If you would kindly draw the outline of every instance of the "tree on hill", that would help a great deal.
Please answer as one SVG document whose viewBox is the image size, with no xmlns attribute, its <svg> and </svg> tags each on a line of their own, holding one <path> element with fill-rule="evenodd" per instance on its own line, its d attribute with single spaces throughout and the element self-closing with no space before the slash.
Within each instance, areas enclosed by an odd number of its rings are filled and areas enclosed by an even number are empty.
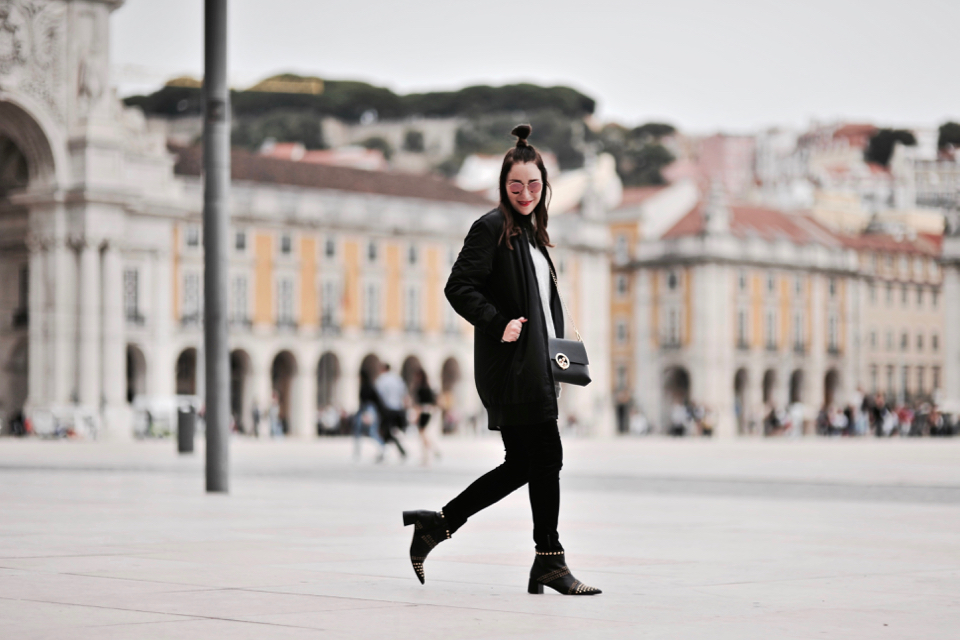
<svg viewBox="0 0 960 640">
<path fill-rule="evenodd" d="M 389 160 L 393 154 L 393 149 L 387 140 L 382 137 L 376 136 L 365 139 L 360 145 L 369 150 L 378 150 L 382 152 L 385 159 Z"/>
<path fill-rule="evenodd" d="M 583 166 L 584 155 L 580 144 L 585 126 L 582 121 L 571 119 L 558 111 L 548 110 L 518 114 L 498 114 L 482 116 L 468 121 L 458 129 L 456 137 L 456 153 L 460 160 L 471 154 L 502 155 L 516 141 L 509 134 L 512 128 L 522 121 L 528 121 L 534 127 L 529 142 L 543 152 L 552 152 L 557 158 L 558 163 L 562 169 L 571 169 Z"/>
<path fill-rule="evenodd" d="M 425 149 L 424 135 L 421 131 L 410 129 L 405 132 L 404 138 L 403 149 L 406 151 L 417 153 L 422 153 Z"/>
<path fill-rule="evenodd" d="M 255 151 L 259 149 L 268 138 L 278 142 L 300 142 L 308 149 L 325 149 L 320 119 L 311 113 L 292 110 L 277 110 L 258 118 L 247 118 L 235 121 L 231 135 L 231 145 L 239 147 L 244 147 Z"/>
<path fill-rule="evenodd" d="M 659 185 L 666 183 L 660 171 L 676 159 L 662 143 L 662 139 L 677 132 L 672 125 L 660 123 L 648 123 L 630 130 L 616 123 L 605 125 L 595 137 L 601 150 L 611 154 L 616 160 L 617 171 L 625 186 Z"/>
<path fill-rule="evenodd" d="M 866 162 L 880 165 L 886 167 L 889 163 L 893 153 L 894 145 L 898 142 L 907 146 L 916 146 L 916 139 L 912 131 L 899 129 L 879 129 L 871 138 L 864 152 L 864 158 Z"/>
<path fill-rule="evenodd" d="M 666 137 L 670 136 L 676 133 L 675 127 L 669 124 L 650 122 L 642 125 L 633 129 L 631 133 L 633 137 L 639 139 L 646 138 L 659 141 Z"/>
<path fill-rule="evenodd" d="M 952 122 L 945 123 L 939 127 L 938 144 L 938 149 L 945 150 L 949 147 L 960 148 L 960 123 Z"/>
<path fill-rule="evenodd" d="M 571 118 L 581 118 L 594 112 L 595 106 L 593 99 L 571 88 L 559 86 L 546 87 L 530 84 L 517 84 L 498 87 L 474 86 L 454 91 L 399 95 L 386 88 L 355 81 L 337 81 L 283 74 L 265 80 L 255 86 L 255 90 L 231 91 L 232 111 L 236 117 L 257 116 L 276 110 L 305 110 L 320 115 L 333 116 L 348 122 L 357 122 L 366 111 L 375 110 L 381 119 L 398 119 L 417 115 L 431 117 L 471 117 L 480 114 L 507 112 L 528 112 L 551 109 Z M 186 86 L 166 86 L 151 95 L 125 98 L 126 105 L 141 107 L 147 115 L 195 115 L 200 113 L 201 88 Z"/>
</svg>

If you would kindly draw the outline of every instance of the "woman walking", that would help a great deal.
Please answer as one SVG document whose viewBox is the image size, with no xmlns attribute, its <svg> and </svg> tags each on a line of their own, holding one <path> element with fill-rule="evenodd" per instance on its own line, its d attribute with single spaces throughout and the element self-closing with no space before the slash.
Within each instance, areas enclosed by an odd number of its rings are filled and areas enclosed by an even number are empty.
<svg viewBox="0 0 960 640">
<path fill-rule="evenodd" d="M 423 369 L 418 369 L 415 378 L 415 388 L 414 395 L 416 403 L 415 407 L 417 415 L 417 427 L 421 439 L 422 451 L 422 465 L 429 465 L 431 454 L 439 458 L 439 454 L 427 434 L 427 429 L 437 402 L 435 393 L 430 386 L 427 374 Z"/>
<path fill-rule="evenodd" d="M 546 248 L 551 246 L 547 228 L 548 217 L 545 193 L 550 190 L 546 170 L 539 152 L 526 142 L 532 127 L 523 124 L 511 131 L 519 140 L 505 155 L 499 180 L 500 206 L 479 218 L 471 227 L 444 290 L 453 308 L 475 327 L 475 383 L 480 397 L 489 415 L 489 429 L 500 430 L 505 450 L 505 462 L 475 481 L 439 511 L 404 511 L 404 525 L 416 525 L 409 555 L 418 578 L 424 583 L 424 562 L 429 552 L 465 524 L 468 518 L 527 483 L 533 519 L 533 531 L 536 553 L 528 583 L 528 593 L 542 593 L 545 585 L 567 595 L 593 595 L 601 592 L 575 579 L 567 566 L 557 530 L 560 499 L 559 475 L 562 465 L 562 447 L 557 423 L 559 386 L 555 384 L 549 360 L 548 337 L 563 337 L 564 324 L 561 303 L 553 279 L 553 266 Z"/>
</svg>

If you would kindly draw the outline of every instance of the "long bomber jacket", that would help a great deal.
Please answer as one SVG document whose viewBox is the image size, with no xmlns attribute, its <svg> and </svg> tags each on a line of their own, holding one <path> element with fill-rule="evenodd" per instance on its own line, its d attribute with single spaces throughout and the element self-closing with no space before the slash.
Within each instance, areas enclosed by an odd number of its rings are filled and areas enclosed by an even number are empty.
<svg viewBox="0 0 960 640">
<path fill-rule="evenodd" d="M 496 430 L 501 426 L 538 424 L 558 419 L 557 398 L 549 356 L 545 319 L 530 250 L 541 250 L 553 270 L 553 264 L 545 247 L 534 248 L 529 242 L 532 232 L 528 219 L 515 216 L 523 234 L 511 239 L 512 249 L 507 247 L 506 241 L 499 242 L 505 217 L 498 208 L 476 219 L 469 232 L 443 291 L 455 311 L 474 326 L 474 367 L 476 387 L 489 418 L 488 428 Z M 556 286 L 551 282 L 550 308 L 557 337 L 564 336 L 564 317 Z M 502 335 L 509 321 L 521 317 L 527 318 L 516 342 L 502 342 Z"/>
</svg>

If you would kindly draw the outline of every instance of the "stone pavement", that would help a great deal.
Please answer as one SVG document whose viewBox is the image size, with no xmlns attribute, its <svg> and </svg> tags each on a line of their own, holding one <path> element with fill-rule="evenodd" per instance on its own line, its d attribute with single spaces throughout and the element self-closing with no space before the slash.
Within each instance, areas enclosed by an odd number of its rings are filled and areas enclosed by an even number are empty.
<svg viewBox="0 0 960 640">
<path fill-rule="evenodd" d="M 501 451 L 497 437 L 444 439 L 442 461 L 428 469 L 393 458 L 374 466 L 370 447 L 358 463 L 351 462 L 349 440 L 232 442 L 231 494 L 209 495 L 203 492 L 203 453 L 178 458 L 172 442 L 97 443 L 0 439 L 0 639 L 85 639 L 516 638 L 788 639 L 793 638 L 958 638 L 960 623 L 960 440 L 829 440 L 773 441 L 567 440 L 560 531 L 575 576 L 605 591 L 600 597 L 578 598 L 524 593 L 532 552 L 529 509 L 523 490 L 475 517 L 451 540 L 437 547 L 426 563 L 427 585 L 419 585 L 405 555 L 412 530 L 402 528 L 401 510 L 439 507 L 475 476 L 498 463 Z"/>
</svg>

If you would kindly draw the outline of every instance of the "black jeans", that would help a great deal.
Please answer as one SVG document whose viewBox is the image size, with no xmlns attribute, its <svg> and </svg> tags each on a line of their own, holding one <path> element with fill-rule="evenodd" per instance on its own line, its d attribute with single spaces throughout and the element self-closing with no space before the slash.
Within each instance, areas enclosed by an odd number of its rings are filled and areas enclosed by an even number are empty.
<svg viewBox="0 0 960 640">
<path fill-rule="evenodd" d="M 529 494 L 534 526 L 533 536 L 538 551 L 561 550 L 557 529 L 560 499 L 559 474 L 562 467 L 563 452 L 557 422 L 552 421 L 534 425 L 500 427 L 505 450 L 504 463 L 480 477 L 442 509 L 451 533 L 461 527 L 470 516 L 497 502 L 525 484 L 529 484 Z"/>
</svg>

